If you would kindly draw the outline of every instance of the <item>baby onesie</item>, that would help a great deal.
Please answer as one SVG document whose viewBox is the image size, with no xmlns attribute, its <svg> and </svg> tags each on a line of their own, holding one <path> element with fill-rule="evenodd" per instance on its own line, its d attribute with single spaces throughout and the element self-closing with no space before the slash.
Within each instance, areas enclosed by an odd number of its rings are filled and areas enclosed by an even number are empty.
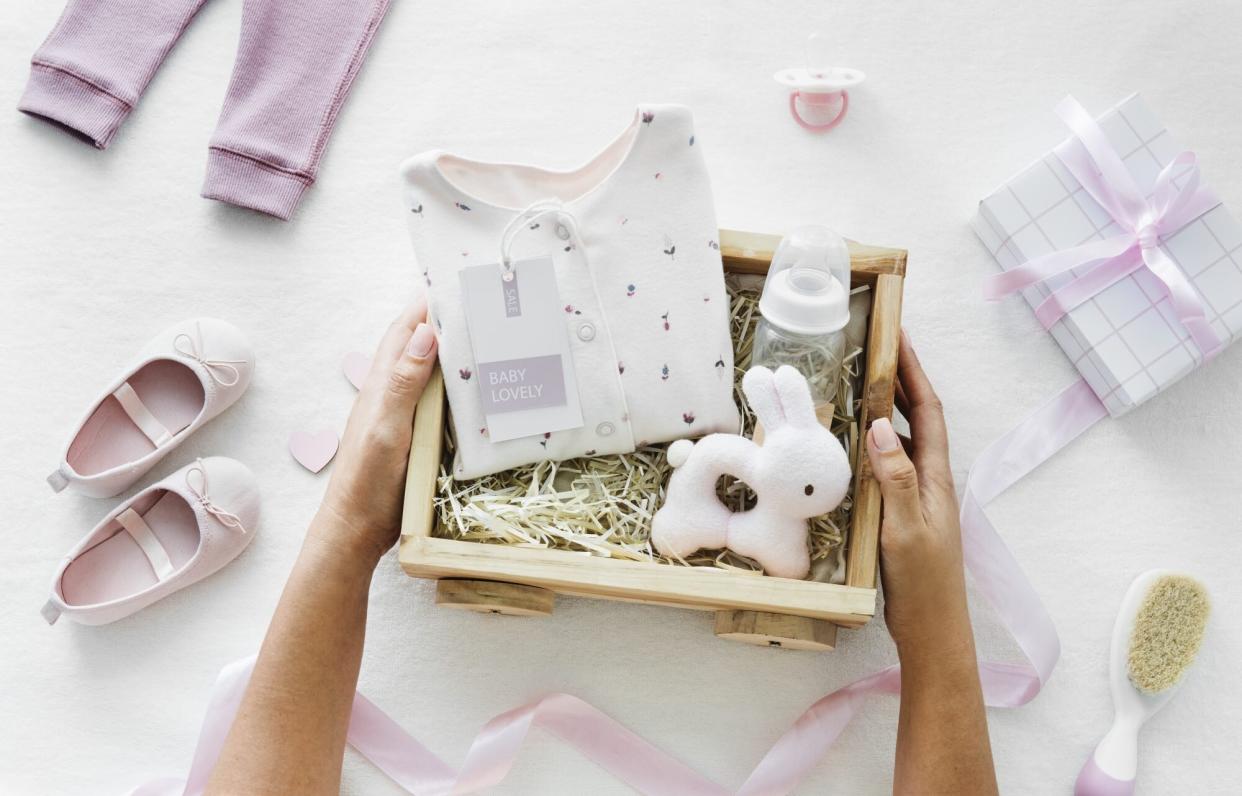
<svg viewBox="0 0 1242 796">
<path fill-rule="evenodd" d="M 437 151 L 416 155 L 401 166 L 410 232 L 421 278 L 425 279 L 457 444 L 454 477 L 473 478 L 540 460 L 631 452 L 642 445 L 715 432 L 737 432 L 740 418 L 732 397 L 733 361 L 729 315 L 710 184 L 688 108 L 658 104 L 638 109 L 630 126 L 589 163 L 572 171 L 554 171 L 531 166 L 475 161 Z M 512 260 L 551 256 L 584 420 L 580 427 L 498 442 L 490 441 L 478 387 L 458 271 L 464 267 L 500 262 L 502 234 L 513 228 Z"/>
</svg>

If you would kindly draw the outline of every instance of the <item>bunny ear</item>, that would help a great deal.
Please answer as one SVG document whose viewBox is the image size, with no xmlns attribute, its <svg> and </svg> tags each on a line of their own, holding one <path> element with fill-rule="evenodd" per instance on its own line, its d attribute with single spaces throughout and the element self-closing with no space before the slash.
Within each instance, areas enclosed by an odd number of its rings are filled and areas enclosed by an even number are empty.
<svg viewBox="0 0 1242 796">
<path fill-rule="evenodd" d="M 812 398 L 807 380 L 801 373 L 794 368 L 786 365 L 779 368 L 773 376 L 774 388 L 789 424 L 805 426 L 818 424 Z"/>
<path fill-rule="evenodd" d="M 743 391 L 752 410 L 762 425 L 769 430 L 785 423 L 785 414 L 778 396 L 772 371 L 763 366 L 756 366 L 749 369 L 743 377 Z"/>
</svg>

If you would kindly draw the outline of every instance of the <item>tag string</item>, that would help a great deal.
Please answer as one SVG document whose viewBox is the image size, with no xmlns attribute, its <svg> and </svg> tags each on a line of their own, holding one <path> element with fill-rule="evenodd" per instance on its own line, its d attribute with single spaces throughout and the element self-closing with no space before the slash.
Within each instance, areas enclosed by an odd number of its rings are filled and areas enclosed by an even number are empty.
<svg viewBox="0 0 1242 796">
<path fill-rule="evenodd" d="M 500 240 L 500 262 L 506 274 L 512 273 L 511 250 L 519 235 L 539 219 L 554 215 L 567 226 L 574 241 L 581 243 L 578 221 L 559 199 L 550 198 L 536 201 L 514 215 L 502 232 Z"/>
</svg>

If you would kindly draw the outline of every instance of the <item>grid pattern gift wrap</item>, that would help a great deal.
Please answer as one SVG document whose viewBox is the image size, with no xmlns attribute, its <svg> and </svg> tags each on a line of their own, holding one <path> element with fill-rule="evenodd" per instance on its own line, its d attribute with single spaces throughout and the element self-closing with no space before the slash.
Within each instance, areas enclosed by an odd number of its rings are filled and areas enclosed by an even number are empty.
<svg viewBox="0 0 1242 796">
<path fill-rule="evenodd" d="M 1158 247 L 1185 277 L 1183 284 L 1202 308 L 1204 334 L 1215 337 L 1220 349 L 1242 334 L 1242 225 L 1205 189 L 1196 187 L 1198 176 L 1193 154 L 1184 153 L 1139 95 L 1133 95 L 1092 123 L 1085 117 L 1087 130 L 1102 132 L 1094 150 L 1106 147 L 1114 151 L 1148 205 L 1160 205 L 1159 174 L 1167 168 L 1168 192 L 1193 191 L 1200 202 L 1174 224 L 1168 224 L 1142 245 Z M 1122 415 L 1182 378 L 1205 360 L 1204 347 L 1179 316 L 1169 286 L 1139 261 L 1137 266 L 1055 319 L 1043 318 L 1050 332 L 1113 417 Z M 972 226 L 1005 272 L 1020 268 L 1056 252 L 1069 251 L 1131 231 L 1074 174 L 1083 174 L 1083 162 L 1099 177 L 1098 155 L 1076 134 L 981 201 Z M 1089 262 L 1021 288 L 1022 294 L 1037 311 L 1058 291 L 1103 266 L 1098 262 Z M 1083 114 L 1079 105 L 1068 99 L 1058 112 Z M 1107 168 L 1101 183 L 1108 184 Z"/>
</svg>

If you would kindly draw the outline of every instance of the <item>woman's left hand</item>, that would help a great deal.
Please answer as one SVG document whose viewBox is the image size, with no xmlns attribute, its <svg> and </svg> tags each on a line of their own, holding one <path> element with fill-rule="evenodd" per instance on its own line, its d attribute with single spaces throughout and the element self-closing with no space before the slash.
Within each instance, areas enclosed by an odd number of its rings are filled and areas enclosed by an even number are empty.
<svg viewBox="0 0 1242 796">
<path fill-rule="evenodd" d="M 341 443 L 332 476 L 309 538 L 333 549 L 333 553 L 357 555 L 373 566 L 398 539 L 415 407 L 435 367 L 437 340 L 426 320 L 426 301 L 420 297 L 410 304 L 389 327 L 373 359 L 368 376 L 355 401 Z"/>
</svg>

